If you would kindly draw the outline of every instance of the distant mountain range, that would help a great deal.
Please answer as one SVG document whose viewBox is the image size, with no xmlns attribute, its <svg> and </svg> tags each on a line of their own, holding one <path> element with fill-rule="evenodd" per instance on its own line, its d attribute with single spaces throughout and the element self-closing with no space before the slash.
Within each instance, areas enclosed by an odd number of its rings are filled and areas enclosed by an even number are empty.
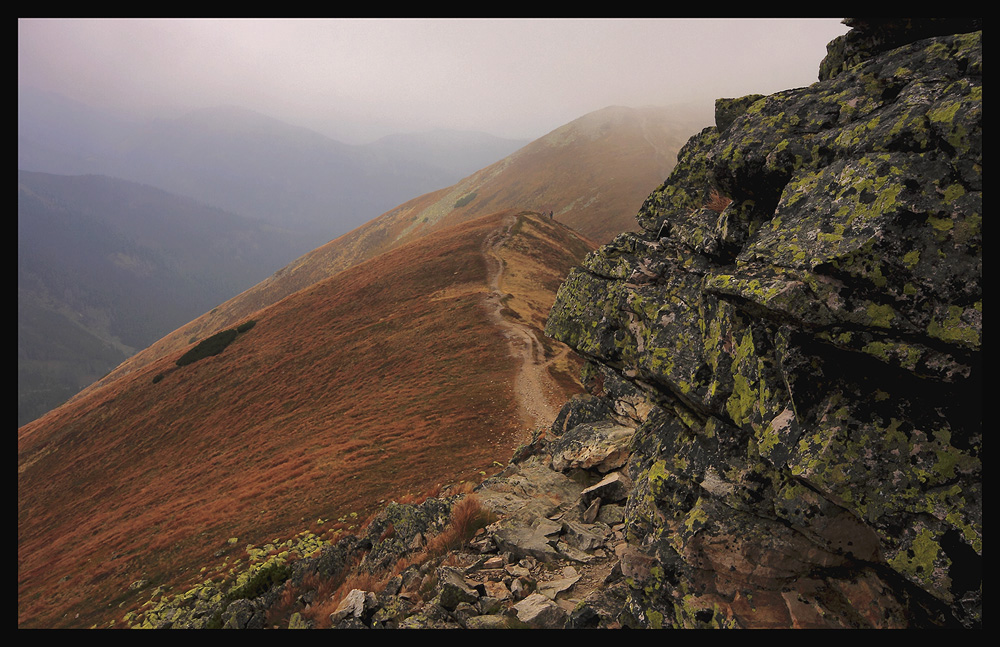
<svg viewBox="0 0 1000 647">
<path fill-rule="evenodd" d="M 309 237 L 217 209 L 152 187 L 103 176 L 65 176 L 18 171 L 18 426 L 58 405 L 161 336 L 268 276 L 308 243 Z"/>
<path fill-rule="evenodd" d="M 160 118 L 143 122 L 128 120 L 51 93 L 18 88 L 18 169 L 68 175 L 95 174 L 112 176 L 161 188 L 243 216 L 258 218 L 279 227 L 312 233 L 323 243 L 367 221 L 413 196 L 444 187 L 522 147 L 527 141 L 504 139 L 482 133 L 449 131 L 387 137 L 368 145 L 352 146 L 247 109 L 229 106 L 196 110 L 171 119 Z"/>
<path fill-rule="evenodd" d="M 177 118 L 138 122 L 54 94 L 18 88 L 19 237 L 19 426 L 61 403 L 128 357 L 178 326 L 263 279 L 293 259 L 412 196 L 444 186 L 526 144 L 481 133 L 445 131 L 386 137 L 367 146 L 351 146 L 245 109 L 224 107 L 196 111 Z"/>
</svg>

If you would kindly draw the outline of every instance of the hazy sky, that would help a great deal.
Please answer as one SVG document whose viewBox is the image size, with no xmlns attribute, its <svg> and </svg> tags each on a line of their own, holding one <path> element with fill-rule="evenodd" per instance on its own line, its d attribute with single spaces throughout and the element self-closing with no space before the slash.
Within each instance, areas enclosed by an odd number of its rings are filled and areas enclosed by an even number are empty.
<svg viewBox="0 0 1000 647">
<path fill-rule="evenodd" d="M 349 19 L 244 20 L 18 19 L 18 83 L 65 94 L 84 103 L 142 113 L 176 114 L 179 110 L 220 105 L 238 105 L 314 129 L 347 143 L 362 143 L 386 134 L 446 128 L 483 131 L 506 137 L 534 139 L 582 115 L 610 105 L 667 105 L 694 101 L 710 109 L 715 98 L 774 92 L 815 82 L 827 42 L 848 30 L 838 19 Z"/>
</svg>

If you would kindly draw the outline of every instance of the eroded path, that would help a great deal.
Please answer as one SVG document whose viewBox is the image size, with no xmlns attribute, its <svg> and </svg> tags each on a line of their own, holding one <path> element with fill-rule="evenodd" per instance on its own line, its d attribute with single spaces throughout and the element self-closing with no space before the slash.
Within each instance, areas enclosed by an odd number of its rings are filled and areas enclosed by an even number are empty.
<svg viewBox="0 0 1000 647">
<path fill-rule="evenodd" d="M 561 354 L 549 359 L 545 358 L 545 349 L 538 337 L 539 331 L 531 326 L 517 322 L 503 315 L 504 300 L 508 293 L 505 288 L 505 275 L 506 263 L 504 246 L 510 240 L 512 229 L 517 220 L 517 216 L 507 216 L 500 227 L 484 240 L 483 251 L 488 269 L 488 291 L 486 300 L 489 316 L 497 327 L 501 329 L 510 346 L 512 355 L 519 361 L 519 367 L 514 386 L 516 397 L 524 424 L 530 428 L 549 427 L 558 413 L 560 404 L 553 404 L 553 395 L 558 399 L 559 390 L 548 370 L 548 366 L 562 357 L 569 349 L 561 350 Z"/>
</svg>

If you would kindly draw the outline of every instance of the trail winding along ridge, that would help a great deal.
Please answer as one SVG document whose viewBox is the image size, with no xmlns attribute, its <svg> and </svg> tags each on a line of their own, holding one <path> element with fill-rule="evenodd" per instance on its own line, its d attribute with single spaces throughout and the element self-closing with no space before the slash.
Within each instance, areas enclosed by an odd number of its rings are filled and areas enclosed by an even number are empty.
<svg viewBox="0 0 1000 647">
<path fill-rule="evenodd" d="M 489 291 L 486 296 L 486 303 L 490 317 L 501 330 L 509 345 L 511 353 L 520 363 L 514 386 L 516 397 L 523 422 L 531 428 L 550 426 L 560 409 L 553 405 L 549 396 L 558 391 L 547 367 L 571 351 L 564 347 L 556 357 L 549 359 L 545 357 L 544 347 L 537 337 L 538 331 L 529 326 L 513 321 L 502 314 L 506 292 L 504 288 L 505 267 L 504 246 L 510 239 L 517 216 L 504 217 L 501 225 L 484 240 L 483 253 L 487 263 Z"/>
</svg>

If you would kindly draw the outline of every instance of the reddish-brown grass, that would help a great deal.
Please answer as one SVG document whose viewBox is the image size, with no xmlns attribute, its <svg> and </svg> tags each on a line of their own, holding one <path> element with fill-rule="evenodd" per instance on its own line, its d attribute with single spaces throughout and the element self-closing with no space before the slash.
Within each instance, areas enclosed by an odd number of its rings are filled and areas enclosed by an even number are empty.
<svg viewBox="0 0 1000 647">
<path fill-rule="evenodd" d="M 721 213 L 731 204 L 732 199 L 721 194 L 717 189 L 713 188 L 710 192 L 709 196 L 704 206 L 709 209 L 717 213 Z"/>
<path fill-rule="evenodd" d="M 485 527 L 495 519 L 489 511 L 485 509 L 474 495 L 467 495 L 453 506 L 449 524 L 445 530 L 428 541 L 425 552 L 432 556 L 439 556 L 457 548 L 470 539 L 477 529 Z"/>
<path fill-rule="evenodd" d="M 382 591 L 393 574 L 389 573 L 382 573 L 374 574 L 361 567 L 361 557 L 348 564 L 338 575 L 322 580 L 311 589 L 316 591 L 313 603 L 301 613 L 307 619 L 312 621 L 317 628 L 330 628 L 330 616 L 352 590 L 357 589 L 364 591 Z"/>
<path fill-rule="evenodd" d="M 23 627 L 102 626 L 145 598 L 127 587 L 139 578 L 177 587 L 202 579 L 199 567 L 216 562 L 218 550 L 238 551 L 225 541 L 237 536 L 239 547 L 297 533 L 318 517 L 334 519 L 355 511 L 361 520 L 382 501 L 406 492 L 430 492 L 442 483 L 468 480 L 496 460 L 505 462 L 522 438 L 510 384 L 515 369 L 504 340 L 490 324 L 479 293 L 459 293 L 447 299 L 427 299 L 452 284 L 486 284 L 486 265 L 480 250 L 483 238 L 500 224 L 500 215 L 453 228 L 384 255 L 307 288 L 254 315 L 258 324 L 219 355 L 174 371 L 156 385 L 151 381 L 177 358 L 169 355 L 18 430 L 18 624 Z M 328 534 L 355 524 L 349 521 L 324 525 Z"/>
<path fill-rule="evenodd" d="M 305 582 L 298 590 L 317 590 L 314 604 L 302 612 L 304 617 L 311 619 L 319 628 L 329 627 L 329 617 L 352 589 L 377 592 L 384 589 L 390 578 L 402 572 L 411 566 L 421 564 L 433 557 L 439 557 L 459 547 L 473 536 L 477 529 L 484 527 L 495 520 L 495 516 L 481 504 L 475 495 L 469 494 L 453 505 L 448 526 L 439 534 L 431 538 L 424 550 L 412 553 L 399 559 L 392 569 L 372 574 L 361 566 L 361 560 L 357 559 L 343 570 L 341 574 L 326 581 L 323 588 Z M 294 604 L 283 597 L 280 602 L 282 611 L 285 615 Z"/>
<path fill-rule="evenodd" d="M 299 607 L 298 598 L 308 587 L 304 581 L 302 586 L 294 586 L 290 582 L 286 582 L 285 587 L 278 599 L 267 611 L 266 620 L 268 626 L 278 625 L 283 621 L 287 621 L 287 618 Z"/>
</svg>

